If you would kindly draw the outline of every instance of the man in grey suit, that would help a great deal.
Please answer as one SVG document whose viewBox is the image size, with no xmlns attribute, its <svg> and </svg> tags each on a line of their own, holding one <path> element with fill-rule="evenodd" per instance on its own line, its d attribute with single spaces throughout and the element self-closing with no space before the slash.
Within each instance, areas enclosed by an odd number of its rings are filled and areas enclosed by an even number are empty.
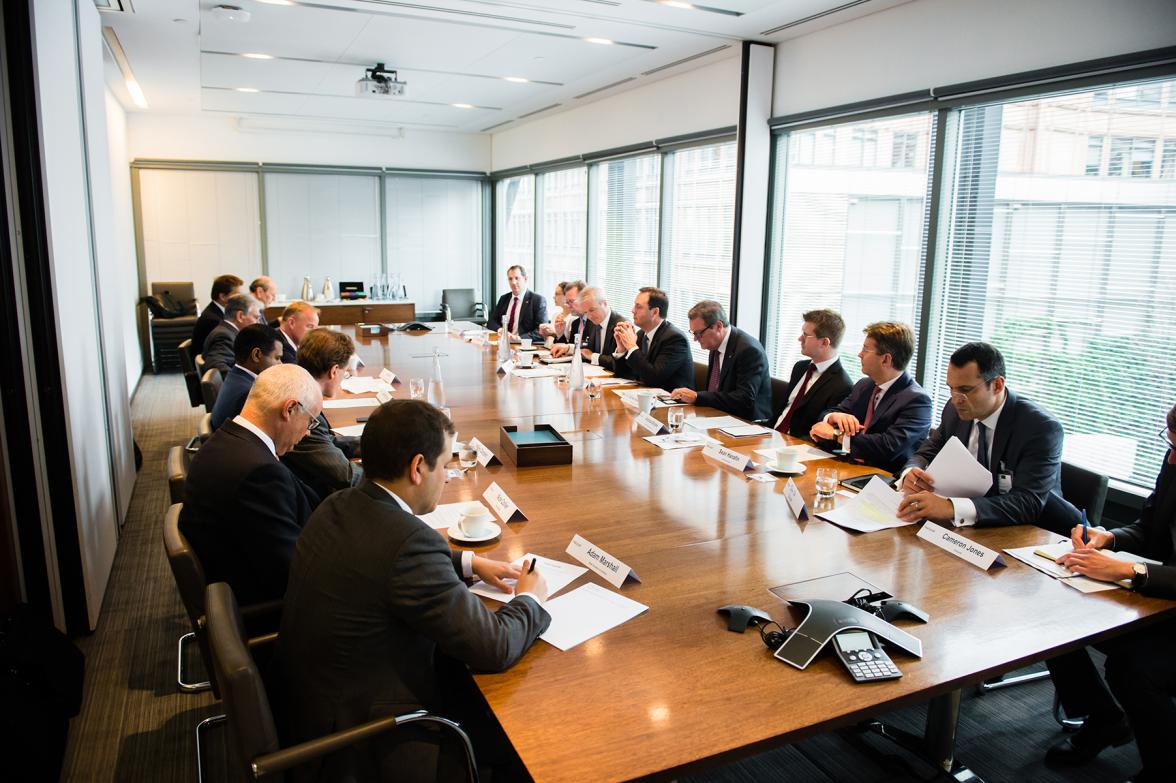
<svg viewBox="0 0 1176 783">
<path fill-rule="evenodd" d="M 898 516 L 908 522 L 923 519 L 960 526 L 993 526 L 1037 523 L 1052 495 L 1060 502 L 1060 466 L 1063 437 L 1062 426 L 1053 416 L 1006 386 L 1004 359 L 998 349 L 988 343 L 972 342 L 961 347 L 952 354 L 947 370 L 947 384 L 952 396 L 944 408 L 938 429 L 920 445 L 902 472 L 901 488 L 906 496 L 900 504 Z M 958 438 L 973 456 L 992 473 L 992 486 L 984 496 L 971 498 L 950 498 L 934 493 L 936 478 L 925 469 L 953 435 Z"/>
<path fill-rule="evenodd" d="M 751 335 L 732 325 L 721 304 L 714 300 L 702 300 L 688 311 L 689 328 L 696 342 L 709 353 L 706 387 L 697 390 L 684 386 L 673 389 L 671 393 L 674 399 L 693 405 L 713 407 L 736 416 L 755 421 L 768 419 L 771 414 L 771 385 L 766 354 L 761 344 Z"/>
<path fill-rule="evenodd" d="M 217 369 L 226 376 L 235 363 L 235 341 L 240 330 L 246 326 L 261 322 L 261 303 L 248 294 L 238 294 L 229 298 L 225 306 L 224 320 L 208 335 L 202 347 L 206 367 Z"/>
<path fill-rule="evenodd" d="M 324 412 L 320 412 L 314 425 L 303 439 L 280 459 L 297 476 L 323 498 L 340 489 L 357 485 L 364 475 L 360 464 L 351 460 L 360 456 L 359 437 L 335 435 Z M 296 364 L 307 370 L 319 385 L 325 400 L 337 397 L 355 351 L 354 341 L 347 334 L 324 328 L 318 328 L 304 334 L 299 347 Z"/>
<path fill-rule="evenodd" d="M 441 411 L 421 400 L 392 400 L 373 412 L 362 437 L 366 479 L 359 487 L 343 490 L 326 499 L 312 516 L 298 542 L 291 567 L 278 643 L 278 665 L 286 680 L 291 738 L 295 742 L 351 727 L 377 717 L 424 708 L 448 718 L 476 712 L 468 701 L 453 698 L 454 685 L 469 684 L 469 675 L 455 661 L 483 671 L 502 671 L 517 662 L 551 621 L 542 605 L 548 589 L 541 573 L 476 556 L 471 551 L 453 552 L 444 538 L 416 516 L 434 510 L 444 487 L 453 425 Z M 402 726 L 385 741 L 375 740 L 335 753 L 307 773 L 315 780 L 438 780 L 437 762 L 446 758 L 427 737 Z M 513 599 L 492 612 L 465 585 L 476 576 L 510 593 L 507 577 L 516 579 Z M 477 718 L 464 717 L 463 724 L 478 746 Z M 483 761 L 491 754 L 483 745 L 475 750 Z"/>
</svg>

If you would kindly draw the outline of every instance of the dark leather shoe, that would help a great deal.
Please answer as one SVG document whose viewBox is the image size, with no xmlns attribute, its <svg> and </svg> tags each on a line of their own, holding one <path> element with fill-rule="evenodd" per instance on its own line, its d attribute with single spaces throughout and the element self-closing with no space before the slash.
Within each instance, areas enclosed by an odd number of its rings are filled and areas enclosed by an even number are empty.
<svg viewBox="0 0 1176 783">
<path fill-rule="evenodd" d="M 1046 753 L 1045 760 L 1047 764 L 1064 765 L 1079 765 L 1091 760 L 1107 747 L 1124 745 L 1132 740 L 1132 732 L 1124 717 L 1109 723 L 1088 720 L 1077 733 L 1052 747 Z"/>
</svg>

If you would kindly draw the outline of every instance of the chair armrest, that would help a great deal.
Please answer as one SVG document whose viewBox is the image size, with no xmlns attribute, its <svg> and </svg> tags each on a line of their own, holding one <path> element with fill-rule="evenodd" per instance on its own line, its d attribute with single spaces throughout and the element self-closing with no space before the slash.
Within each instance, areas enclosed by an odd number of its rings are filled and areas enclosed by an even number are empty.
<svg viewBox="0 0 1176 783">
<path fill-rule="evenodd" d="M 431 715 L 422 710 L 416 712 L 377 719 L 354 727 L 292 746 L 254 759 L 251 766 L 254 777 L 259 779 L 283 772 L 297 766 L 337 751 L 409 723 L 420 722 L 434 723 L 456 733 L 461 739 L 465 748 L 471 780 L 476 781 L 477 775 L 472 746 L 468 737 L 458 724 L 447 719 Z"/>
<path fill-rule="evenodd" d="M 270 601 L 262 602 L 241 607 L 240 611 L 243 623 L 251 636 L 276 631 L 280 624 L 282 610 L 284 603 L 283 598 Z"/>
</svg>

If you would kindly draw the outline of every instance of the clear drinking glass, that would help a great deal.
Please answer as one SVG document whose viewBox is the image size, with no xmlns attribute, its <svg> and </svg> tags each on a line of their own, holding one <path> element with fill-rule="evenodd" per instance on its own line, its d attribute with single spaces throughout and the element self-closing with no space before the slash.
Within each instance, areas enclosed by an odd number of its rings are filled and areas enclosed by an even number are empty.
<svg viewBox="0 0 1176 783">
<path fill-rule="evenodd" d="M 676 406 L 671 406 L 667 413 L 667 421 L 670 432 L 676 434 L 681 432 L 684 423 L 685 413 L 684 407 Z"/>
<path fill-rule="evenodd" d="M 586 384 L 586 391 L 588 398 L 593 400 L 601 398 L 602 390 L 599 380 L 596 378 L 589 378 Z"/>
<path fill-rule="evenodd" d="M 410 398 L 413 399 L 422 399 L 424 396 L 425 387 L 423 378 L 415 377 L 417 378 L 411 378 L 409 382 Z"/>
<path fill-rule="evenodd" d="M 815 486 L 818 497 L 831 497 L 835 493 L 839 478 L 838 472 L 836 468 L 826 467 L 821 468 L 817 468 L 815 474 Z"/>
<path fill-rule="evenodd" d="M 475 467 L 477 463 L 477 451 L 466 443 L 458 443 L 459 464 L 462 469 L 469 469 Z"/>
</svg>

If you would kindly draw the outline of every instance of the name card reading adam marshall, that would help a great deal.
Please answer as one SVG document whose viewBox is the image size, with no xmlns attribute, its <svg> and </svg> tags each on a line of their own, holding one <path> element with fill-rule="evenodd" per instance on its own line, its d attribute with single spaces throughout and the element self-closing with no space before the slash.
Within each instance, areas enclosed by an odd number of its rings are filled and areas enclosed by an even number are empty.
<svg viewBox="0 0 1176 783">
<path fill-rule="evenodd" d="M 988 570 L 994 565 L 1005 566 L 1005 562 L 996 550 L 992 550 L 966 538 L 953 531 L 929 521 L 916 533 L 918 537 L 931 543 L 984 570 Z"/>
<path fill-rule="evenodd" d="M 749 457 L 715 443 L 706 446 L 702 452 L 705 457 L 709 457 L 719 462 L 728 467 L 741 472 L 750 469 L 751 465 L 751 461 Z"/>
<path fill-rule="evenodd" d="M 641 581 L 635 572 L 627 565 L 592 544 L 576 533 L 565 551 L 618 589 L 628 581 L 637 582 Z"/>
<path fill-rule="evenodd" d="M 508 360 L 499 365 L 496 372 L 499 374 L 510 375 L 515 366 L 515 363 L 513 359 L 508 359 Z"/>
<path fill-rule="evenodd" d="M 477 438 L 474 437 L 469 440 L 469 446 L 477 451 L 477 463 L 483 467 L 493 465 L 498 465 L 502 464 L 492 451 Z"/>
<path fill-rule="evenodd" d="M 639 413 L 636 417 L 637 424 L 654 436 L 668 431 L 667 427 L 660 421 L 649 414 L 645 413 Z"/>
<path fill-rule="evenodd" d="M 798 488 L 793 479 L 789 478 L 784 488 L 784 496 L 789 506 L 793 513 L 799 521 L 804 521 L 808 519 L 808 514 L 806 506 L 802 496 Z"/>
<path fill-rule="evenodd" d="M 390 385 L 391 385 L 397 381 L 397 377 L 395 373 L 387 368 L 383 368 L 379 374 L 379 379 Z"/>
<path fill-rule="evenodd" d="M 483 494 L 483 498 L 487 501 L 498 516 L 503 522 L 522 521 L 527 521 L 527 517 L 522 513 L 516 505 L 499 486 L 496 482 L 492 482 Z"/>
</svg>

